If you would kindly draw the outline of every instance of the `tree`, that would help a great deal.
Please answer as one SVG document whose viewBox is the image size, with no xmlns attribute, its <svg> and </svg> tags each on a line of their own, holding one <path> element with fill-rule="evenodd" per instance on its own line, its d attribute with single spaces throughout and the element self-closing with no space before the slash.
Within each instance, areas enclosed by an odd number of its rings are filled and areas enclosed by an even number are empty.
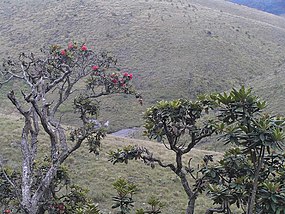
<svg viewBox="0 0 285 214">
<path fill-rule="evenodd" d="M 162 101 L 149 108 L 144 115 L 145 123 L 144 127 L 146 128 L 145 134 L 150 138 L 153 138 L 164 144 L 165 148 L 173 152 L 175 156 L 175 162 L 167 164 L 155 157 L 153 155 L 148 149 L 134 146 L 130 146 L 110 152 L 110 160 L 113 164 L 120 163 L 128 163 L 129 160 L 138 159 L 142 160 L 153 168 L 154 168 L 157 163 L 160 167 L 168 168 L 172 171 L 179 177 L 184 190 L 186 192 L 188 199 L 188 203 L 186 211 L 187 214 L 193 214 L 195 207 L 195 201 L 198 195 L 203 190 L 203 178 L 194 175 L 194 168 L 191 167 L 191 158 L 186 165 L 182 158 L 202 140 L 212 135 L 215 130 L 211 122 L 212 121 L 202 120 L 203 116 L 207 114 L 209 109 L 209 102 L 204 100 L 190 101 L 183 99 L 178 100 L 170 101 Z M 189 184 L 190 177 L 196 181 L 194 188 Z M 205 157 L 205 163 L 212 159 L 210 156 Z"/>
<path fill-rule="evenodd" d="M 266 108 L 266 103 L 253 94 L 251 90 L 241 86 L 239 90 L 233 89 L 228 93 L 213 94 L 200 96 L 198 101 L 194 102 L 186 100 L 162 101 L 148 109 L 144 116 L 145 120 L 146 135 L 164 143 L 165 147 L 175 153 L 175 163 L 166 164 L 154 157 L 152 153 L 145 148 L 129 146 L 110 153 L 110 161 L 114 163 L 126 163 L 133 159 L 140 159 L 154 168 L 155 162 L 162 167 L 171 169 L 180 179 L 183 187 L 188 197 L 188 205 L 186 213 L 194 213 L 196 196 L 205 189 L 218 207 L 208 209 L 206 214 L 219 213 L 232 213 L 232 206 L 242 209 L 245 214 L 262 213 L 285 213 L 285 193 L 284 183 L 285 169 L 284 165 L 285 157 L 280 152 L 284 146 L 285 134 L 284 130 L 285 124 L 284 117 L 262 114 L 262 109 Z M 186 165 L 181 158 L 192 149 L 201 140 L 214 134 L 225 140 L 225 144 L 232 143 L 238 147 L 225 152 L 224 157 L 217 166 L 211 166 L 207 163 L 212 160 L 212 156 L 205 156 L 203 168 L 195 172 L 200 176 L 194 176 L 194 169 L 190 165 L 191 158 Z M 191 188 L 187 174 L 194 178 L 195 184 Z M 203 118 L 203 114 L 207 113 L 212 110 L 208 120 Z M 182 136 L 187 137 L 183 141 Z"/>
<path fill-rule="evenodd" d="M 141 208 L 141 209 L 136 210 L 136 214 L 157 214 L 162 213 L 161 209 L 166 205 L 159 200 L 159 199 L 154 196 L 152 196 L 148 199 L 147 203 L 149 206 L 149 208 L 145 210 Z"/>
<path fill-rule="evenodd" d="M 41 207 L 39 212 L 43 214 L 45 210 L 52 214 L 59 214 L 63 213 L 68 214 L 80 214 L 82 213 L 99 214 L 99 211 L 96 206 L 87 195 L 88 190 L 81 187 L 73 183 L 69 176 L 68 168 L 62 165 L 58 169 L 50 188 L 51 196 L 45 201 L 41 201 Z M 11 213 L 18 213 L 21 211 L 21 207 L 19 205 L 18 192 L 21 188 L 21 173 L 14 169 L 7 167 L 3 167 L 0 176 L 0 182 L 1 196 L 0 194 L 1 207 L 4 206 L 5 210 Z M 34 178 L 32 186 L 36 188 L 37 183 L 41 181 L 43 176 L 45 176 L 46 172 L 49 168 L 50 162 L 47 157 L 42 160 L 37 160 L 34 164 Z"/>
<path fill-rule="evenodd" d="M 235 204 L 239 208 L 246 214 L 261 213 L 285 213 L 285 200 L 284 181 L 285 169 L 284 165 L 285 157 L 280 152 L 284 146 L 285 136 L 285 118 L 278 116 L 271 116 L 268 114 L 262 114 L 262 110 L 266 107 L 266 103 L 253 94 L 251 90 L 243 87 L 238 90 L 234 89 L 229 93 L 211 95 L 211 100 L 216 104 L 216 115 L 219 119 L 217 126 L 226 144 L 233 143 L 236 147 L 226 152 L 223 159 L 219 161 L 219 165 L 211 167 L 207 166 L 202 170 L 209 183 L 208 191 L 215 204 L 220 204 L 220 207 L 209 209 L 206 214 L 217 213 L 232 213 L 230 206 Z"/>
<path fill-rule="evenodd" d="M 114 209 L 121 209 L 115 213 L 122 214 L 127 214 L 131 213 L 132 209 L 134 206 L 134 202 L 133 197 L 139 190 L 136 185 L 122 178 L 118 178 L 113 184 L 114 189 L 117 191 L 117 195 L 112 197 L 115 204 L 111 207 Z M 151 195 L 147 202 L 150 208 L 149 207 L 146 211 L 142 208 L 136 210 L 136 214 L 158 214 L 162 212 L 161 209 L 163 208 L 164 204 L 157 198 Z"/>
<path fill-rule="evenodd" d="M 97 121 L 99 110 L 99 103 L 96 98 L 116 93 L 135 94 L 129 81 L 133 78 L 132 73 L 122 72 L 116 66 L 116 60 L 107 53 L 97 53 L 86 46 L 86 44 L 74 43 L 68 43 L 68 47 L 64 48 L 57 45 L 53 45 L 48 49 L 44 49 L 38 57 L 33 53 L 27 54 L 21 53 L 17 59 L 8 58 L 3 62 L 2 80 L 0 86 L 9 82 L 14 81 L 23 85 L 23 89 L 18 92 L 14 88 L 7 96 L 18 111 L 24 118 L 24 125 L 21 137 L 22 164 L 21 183 L 21 188 L 14 191 L 22 211 L 26 213 L 33 214 L 39 213 L 43 209 L 45 202 L 51 198 L 56 175 L 62 163 L 85 142 L 88 143 L 90 152 L 97 153 L 102 138 L 104 138 L 106 131 L 106 127 Z M 76 111 L 81 119 L 82 125 L 71 132 L 69 138 L 61 122 L 63 115 L 59 115 L 59 108 L 75 93 L 79 94 L 74 100 L 74 106 Z M 38 137 L 41 131 L 45 132 L 49 139 L 49 164 L 45 172 L 40 178 L 35 176 L 35 168 L 34 164 L 38 156 L 38 148 L 42 143 Z M 13 182 L 13 175 L 11 178 L 8 174 L 4 174 L 9 183 L 15 188 L 18 188 Z M 86 81 L 86 87 L 81 87 L 83 81 Z M 140 94 L 136 97 L 141 99 Z"/>
<path fill-rule="evenodd" d="M 132 204 L 134 203 L 133 196 L 138 190 L 137 186 L 136 185 L 129 182 L 122 178 L 120 178 L 114 182 L 113 185 L 114 189 L 117 191 L 117 195 L 112 197 L 115 204 L 111 207 L 114 209 L 118 208 L 121 210 L 115 213 L 119 214 L 126 214 L 130 213 L 131 207 L 135 206 Z"/>
</svg>

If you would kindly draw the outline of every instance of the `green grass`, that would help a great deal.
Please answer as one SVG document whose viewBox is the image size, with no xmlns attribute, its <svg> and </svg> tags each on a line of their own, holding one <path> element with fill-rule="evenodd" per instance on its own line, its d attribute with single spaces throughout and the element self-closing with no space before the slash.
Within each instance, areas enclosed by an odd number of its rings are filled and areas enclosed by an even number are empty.
<svg viewBox="0 0 285 214">
<path fill-rule="evenodd" d="M 144 98 L 144 106 L 140 106 L 135 99 L 118 96 L 108 98 L 103 100 L 101 113 L 102 119 L 110 121 L 110 127 L 112 131 L 127 127 L 139 126 L 142 124 L 141 113 L 149 106 L 162 99 L 168 100 L 183 97 L 192 98 L 201 93 L 216 91 L 222 91 L 241 84 L 247 84 L 252 87 L 256 88 L 257 92 L 263 95 L 265 90 L 275 86 L 268 78 L 279 70 L 285 71 L 282 66 L 285 59 L 285 23 L 283 18 L 240 6 L 221 0 L 195 0 L 190 2 L 185 0 L 160 1 L 156 0 L 97 1 L 89 0 L 80 1 L 74 0 L 47 1 L 31 0 L 20 1 L 12 0 L 0 1 L 1 12 L 0 16 L 1 24 L 0 28 L 1 36 L 0 40 L 1 50 L 0 58 L 24 51 L 30 52 L 38 50 L 44 45 L 49 45 L 55 43 L 64 44 L 73 39 L 86 42 L 99 50 L 109 50 L 114 53 L 123 69 L 133 72 L 135 85 Z M 283 105 L 279 103 L 283 95 L 278 89 L 274 97 L 269 90 L 268 101 L 273 103 L 273 110 L 284 112 Z M 63 109 L 66 123 L 76 124 L 79 120 L 71 114 L 72 108 L 68 103 Z M 7 102 L 3 100 L 0 105 L 2 111 L 10 112 Z M 265 81 L 267 85 L 261 85 L 258 79 Z"/>
<path fill-rule="evenodd" d="M 86 41 L 88 45 L 94 45 L 95 49 L 112 51 L 117 57 L 121 67 L 134 74 L 134 83 L 138 91 L 142 93 L 144 100 L 143 107 L 133 98 L 122 95 L 115 95 L 102 100 L 102 104 L 100 120 L 109 120 L 111 132 L 122 128 L 139 126 L 143 123 L 141 114 L 149 106 L 163 99 L 192 98 L 201 93 L 224 90 L 243 84 L 253 88 L 258 94 L 269 102 L 268 111 L 285 114 L 284 101 L 285 23 L 283 18 L 229 3 L 223 0 L 180 0 L 127 0 L 123 1 L 63 0 L 22 0 L 0 0 L 0 33 L 1 59 L 10 55 L 17 57 L 17 53 L 25 51 L 37 51 L 43 46 L 55 43 L 64 44 L 71 40 Z M 90 188 L 90 194 L 105 213 L 110 212 L 111 196 L 116 193 L 111 187 L 112 182 L 120 176 L 137 183 L 141 191 L 134 197 L 138 201 L 135 206 L 141 207 L 150 194 L 154 194 L 167 204 L 162 213 L 185 213 L 186 197 L 177 178 L 173 173 L 158 167 L 153 170 L 139 162 L 133 162 L 128 165 L 113 165 L 107 161 L 107 151 L 129 143 L 143 145 L 149 147 L 159 156 L 170 162 L 171 154 L 167 153 L 161 144 L 139 140 L 118 138 L 109 136 L 104 141 L 99 159 L 88 153 L 86 148 L 82 148 L 67 160 L 67 164 L 72 170 L 72 176 L 77 182 Z M 0 88 L 1 110 L 0 130 L 1 157 L 14 167 L 19 166 L 20 151 L 19 146 L 19 138 L 23 121 L 16 113 L 6 96 L 9 89 L 20 86 L 16 82 L 12 85 Z M 215 156 L 220 157 L 225 148 L 222 142 L 215 143 L 211 140 L 198 145 L 199 150 L 193 150 L 192 154 L 197 165 L 203 154 L 210 152 L 203 149 L 218 151 Z M 76 125 L 79 120 L 73 113 L 73 108 L 70 101 L 61 109 L 65 123 Z M 197 200 L 197 214 L 205 213 L 206 206 L 211 202 L 203 196 Z M 44 135 L 41 139 L 40 153 L 44 154 L 48 149 Z M 141 137 L 141 132 L 137 132 L 133 137 Z"/>
<path fill-rule="evenodd" d="M 150 195 L 155 195 L 168 205 L 164 208 L 164 213 L 185 213 L 185 209 L 187 201 L 186 196 L 182 188 L 179 180 L 175 174 L 166 169 L 163 169 L 159 167 L 152 169 L 148 166 L 143 165 L 143 163 L 135 161 L 131 162 L 127 165 L 123 164 L 115 166 L 107 162 L 108 158 L 105 153 L 107 150 L 129 144 L 137 144 L 151 149 L 156 155 L 168 162 L 171 161 L 171 156 L 169 152 L 165 150 L 161 144 L 144 141 L 135 140 L 131 140 L 120 138 L 108 137 L 103 144 L 103 150 L 98 160 L 94 161 L 94 156 L 85 154 L 82 150 L 75 155 L 72 165 L 78 173 L 74 174 L 74 178 L 82 184 L 93 187 L 91 193 L 91 194 L 94 199 L 103 209 L 111 206 L 111 196 L 115 194 L 115 192 L 110 185 L 118 178 L 122 177 L 137 184 L 140 190 L 135 197 L 137 202 L 135 207 L 143 207 L 146 200 Z M 199 150 L 194 150 L 191 155 L 196 163 L 200 162 L 203 154 L 212 152 L 201 151 Z M 205 199 L 201 197 L 197 202 L 204 205 Z M 198 205 L 197 213 L 201 212 L 204 209 Z M 222 155 L 219 153 L 215 153 L 216 158 Z M 85 160 L 81 160 L 84 155 Z"/>
<path fill-rule="evenodd" d="M 161 144 L 154 142 L 139 140 L 108 136 L 103 141 L 100 156 L 97 158 L 92 154 L 88 152 L 87 146 L 83 146 L 67 159 L 65 163 L 70 170 L 71 177 L 74 182 L 90 189 L 90 196 L 94 202 L 98 204 L 101 210 L 105 213 L 113 212 L 111 208 L 112 202 L 112 198 L 116 193 L 111 184 L 117 179 L 121 177 L 137 184 L 139 189 L 138 193 L 134 196 L 135 202 L 135 208 L 145 207 L 147 199 L 153 194 L 166 204 L 163 213 L 185 213 L 187 198 L 181 186 L 181 184 L 177 176 L 169 170 L 158 167 L 152 169 L 139 161 L 131 161 L 128 165 L 122 164 L 112 165 L 108 160 L 107 152 L 130 144 L 135 145 L 144 146 L 154 153 L 155 156 L 160 158 L 167 163 L 174 162 L 174 155 Z M 16 115 L 5 116 L 1 115 L 0 125 L 1 131 L 0 140 L 1 146 L 0 157 L 7 161 L 7 164 L 11 165 L 16 168 L 20 166 L 19 162 L 21 157 L 19 138 L 24 120 Z M 193 158 L 193 166 L 202 162 L 202 159 L 205 154 L 213 154 L 216 161 L 222 156 L 223 153 L 194 149 L 185 159 L 186 162 L 190 157 Z M 48 140 L 44 134 L 40 131 L 39 144 L 39 156 L 48 155 Z M 211 201 L 204 196 L 200 196 L 197 201 L 197 214 L 205 213 L 206 206 Z"/>
</svg>

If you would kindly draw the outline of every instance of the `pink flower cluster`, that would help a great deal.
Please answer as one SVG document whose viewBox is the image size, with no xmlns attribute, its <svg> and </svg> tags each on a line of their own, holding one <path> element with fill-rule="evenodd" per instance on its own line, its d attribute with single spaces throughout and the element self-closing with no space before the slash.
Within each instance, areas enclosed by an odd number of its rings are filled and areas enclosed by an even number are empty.
<svg viewBox="0 0 285 214">
<path fill-rule="evenodd" d="M 128 81 L 130 81 L 133 77 L 134 76 L 130 73 L 124 72 L 125 73 L 121 74 L 114 73 L 110 75 L 111 82 L 115 84 L 121 86 L 119 87 L 125 88 L 127 85 Z"/>
<path fill-rule="evenodd" d="M 94 64 L 90 66 L 91 74 L 90 83 L 92 84 L 92 82 L 102 84 L 106 84 L 113 88 L 117 90 L 122 91 L 127 93 L 129 89 L 128 86 L 129 81 L 133 79 L 133 75 L 132 73 L 124 72 L 119 72 L 115 71 L 114 73 L 109 73 L 108 69 L 106 69 L 99 64 L 95 63 L 97 60 L 96 61 L 96 56 L 95 54 L 94 63 Z M 75 42 L 69 42 L 66 48 L 61 50 L 60 46 L 55 46 L 55 48 L 53 48 L 54 54 L 60 58 L 63 62 L 67 62 L 72 61 L 73 57 L 77 57 L 78 56 L 76 55 L 81 53 L 84 57 L 89 57 L 89 56 L 93 57 L 92 52 L 93 47 L 91 45 L 91 49 L 88 48 L 86 44 L 79 45 Z"/>
<path fill-rule="evenodd" d="M 66 50 L 64 49 L 65 50 L 61 50 L 60 53 L 61 55 L 65 56 L 66 54 Z"/>
<path fill-rule="evenodd" d="M 117 82 L 118 84 L 118 80 L 116 79 L 112 79 L 111 81 L 116 84 Z"/>
<path fill-rule="evenodd" d="M 88 49 L 86 45 L 84 45 L 86 44 L 82 45 L 81 50 L 83 51 L 87 51 Z"/>
<path fill-rule="evenodd" d="M 67 56 L 68 51 L 72 50 L 73 49 L 77 49 L 78 45 L 77 47 L 76 43 L 69 42 L 68 45 L 67 49 L 63 49 L 59 51 L 59 54 L 63 56 Z M 80 49 L 80 50 L 84 52 L 88 50 L 87 46 L 85 45 L 87 44 L 83 44 Z"/>
<path fill-rule="evenodd" d="M 74 47 L 72 42 L 71 42 L 69 43 L 68 44 L 68 48 L 69 50 L 73 48 Z"/>
<path fill-rule="evenodd" d="M 96 71 L 100 68 L 99 67 L 98 65 L 94 65 L 93 67 L 92 65 L 92 70 L 95 71 Z"/>
<path fill-rule="evenodd" d="M 133 74 L 130 73 L 130 74 L 126 72 L 122 75 L 125 77 L 130 79 L 130 81 L 133 77 Z"/>
</svg>

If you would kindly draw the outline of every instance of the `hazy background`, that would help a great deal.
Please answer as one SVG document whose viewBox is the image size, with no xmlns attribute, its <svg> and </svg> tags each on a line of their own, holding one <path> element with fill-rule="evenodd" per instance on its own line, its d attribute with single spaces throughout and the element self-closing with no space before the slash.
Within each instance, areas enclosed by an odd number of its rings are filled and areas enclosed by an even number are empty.
<svg viewBox="0 0 285 214">
<path fill-rule="evenodd" d="M 232 2 L 248 6 L 254 8 L 270 13 L 284 16 L 285 14 L 285 1 L 283 0 L 229 0 Z"/>
</svg>

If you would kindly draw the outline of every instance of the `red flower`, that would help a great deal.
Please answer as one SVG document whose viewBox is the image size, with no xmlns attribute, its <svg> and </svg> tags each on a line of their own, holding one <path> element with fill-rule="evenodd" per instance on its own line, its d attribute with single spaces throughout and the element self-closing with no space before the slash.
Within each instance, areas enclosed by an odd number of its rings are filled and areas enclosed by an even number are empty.
<svg viewBox="0 0 285 214">
<path fill-rule="evenodd" d="M 124 77 L 128 77 L 129 75 L 126 71 L 123 75 Z"/>
<path fill-rule="evenodd" d="M 61 55 L 65 56 L 66 54 L 66 50 L 61 50 L 60 53 Z"/>
<path fill-rule="evenodd" d="M 112 82 L 116 84 L 118 81 L 117 79 L 112 79 Z"/>
<path fill-rule="evenodd" d="M 7 209 L 3 211 L 5 212 L 3 213 L 7 214 L 11 213 L 11 210 Z"/>
<path fill-rule="evenodd" d="M 73 43 L 69 42 L 71 43 L 68 43 L 68 49 L 72 49 L 73 47 Z"/>
<path fill-rule="evenodd" d="M 58 209 L 60 210 L 64 210 L 65 208 L 64 204 L 63 203 L 59 203 L 61 204 L 58 204 Z"/>
<path fill-rule="evenodd" d="M 82 51 L 87 51 L 87 46 L 84 44 L 81 48 Z"/>
<path fill-rule="evenodd" d="M 125 86 L 126 80 L 122 78 L 119 79 L 120 86 L 126 87 Z"/>
<path fill-rule="evenodd" d="M 133 74 L 129 74 L 128 76 L 130 80 L 133 78 Z"/>
<path fill-rule="evenodd" d="M 93 67 L 92 65 L 92 70 L 95 71 L 99 69 L 99 66 L 95 65 Z"/>
</svg>

